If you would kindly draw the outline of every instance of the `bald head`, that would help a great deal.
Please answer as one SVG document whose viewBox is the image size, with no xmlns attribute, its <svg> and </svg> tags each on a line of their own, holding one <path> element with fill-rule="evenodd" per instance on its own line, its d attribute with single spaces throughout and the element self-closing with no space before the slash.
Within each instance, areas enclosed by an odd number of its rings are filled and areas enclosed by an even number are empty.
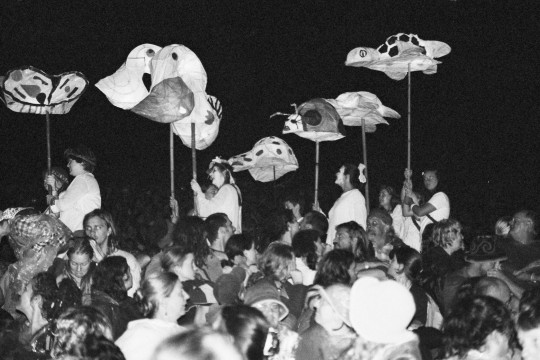
<svg viewBox="0 0 540 360">
<path fill-rule="evenodd" d="M 507 284 L 503 281 L 497 278 L 493 277 L 484 277 L 478 281 L 475 287 L 475 293 L 478 295 L 482 295 L 492 297 L 501 301 L 501 302 L 506 304 L 509 300 L 511 296 L 510 290 Z"/>
</svg>

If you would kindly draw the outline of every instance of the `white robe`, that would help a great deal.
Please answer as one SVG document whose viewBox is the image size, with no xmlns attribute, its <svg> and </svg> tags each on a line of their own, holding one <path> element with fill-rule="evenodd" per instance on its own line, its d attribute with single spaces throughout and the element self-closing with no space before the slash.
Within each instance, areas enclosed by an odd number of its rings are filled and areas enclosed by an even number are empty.
<svg viewBox="0 0 540 360">
<path fill-rule="evenodd" d="M 242 232 L 241 214 L 242 208 L 240 202 L 241 196 L 237 187 L 230 184 L 224 184 L 210 201 L 206 199 L 204 193 L 199 193 L 197 197 L 198 212 L 200 217 L 205 218 L 214 213 L 225 213 L 232 223 L 236 230 L 235 233 L 238 234 Z"/>
<path fill-rule="evenodd" d="M 353 189 L 342 194 L 335 202 L 329 213 L 329 227 L 326 242 L 331 245 L 333 244 L 336 234 L 336 226 L 349 221 L 355 221 L 365 229 L 366 229 L 367 212 L 366 210 L 365 199 L 361 192 L 357 189 Z"/>
</svg>

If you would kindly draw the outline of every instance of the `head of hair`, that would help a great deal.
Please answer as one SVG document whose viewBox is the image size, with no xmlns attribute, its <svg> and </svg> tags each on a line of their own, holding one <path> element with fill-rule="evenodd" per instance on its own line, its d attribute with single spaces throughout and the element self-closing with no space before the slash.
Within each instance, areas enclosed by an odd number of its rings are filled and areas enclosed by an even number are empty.
<svg viewBox="0 0 540 360">
<path fill-rule="evenodd" d="M 532 289 L 525 291 L 520 301 L 520 311 L 519 316 L 517 322 L 517 328 L 523 331 L 527 331 L 540 328 L 540 288 L 537 287 Z"/>
<path fill-rule="evenodd" d="M 35 275 L 32 279 L 30 283 L 32 286 L 32 299 L 39 295 L 42 300 L 40 305 L 41 315 L 48 321 L 54 320 L 58 314 L 56 307 L 58 304 L 58 289 L 54 275 L 47 272 L 42 272 Z"/>
<path fill-rule="evenodd" d="M 438 169 L 430 167 L 424 169 L 422 173 L 422 175 L 427 172 L 431 172 L 435 173 L 438 182 L 436 188 L 432 190 L 428 190 L 425 186 L 423 186 L 418 190 L 426 201 L 430 199 L 432 195 L 440 191 L 444 190 L 443 181 L 442 171 Z"/>
<path fill-rule="evenodd" d="M 67 251 L 67 256 L 68 258 L 72 255 L 74 254 L 87 255 L 91 261 L 94 255 L 94 251 L 90 243 L 89 239 L 85 237 L 86 238 L 76 238 L 71 242 L 69 247 Z"/>
<path fill-rule="evenodd" d="M 322 213 L 313 210 L 308 212 L 304 215 L 303 222 L 307 224 L 311 225 L 311 228 L 319 232 L 321 237 L 325 237 L 328 231 L 329 224 L 327 219 Z"/>
<path fill-rule="evenodd" d="M 61 314 L 67 309 L 73 307 L 79 307 L 82 303 L 82 293 L 81 291 L 74 282 L 67 278 L 64 278 L 58 285 L 58 296 L 57 313 Z"/>
<path fill-rule="evenodd" d="M 208 216 L 205 221 L 205 225 L 206 235 L 208 240 L 212 245 L 218 237 L 219 228 L 226 226 L 228 218 L 226 214 L 222 213 L 215 213 Z"/>
<path fill-rule="evenodd" d="M 211 251 L 206 239 L 205 223 L 201 218 L 194 216 L 190 216 L 179 219 L 179 220 L 175 227 L 172 240 L 174 245 L 178 245 L 187 249 L 194 254 L 195 264 L 200 268 L 205 266 L 207 257 L 211 252 Z"/>
<path fill-rule="evenodd" d="M 117 233 L 115 225 L 111 213 L 106 210 L 102 209 L 96 209 L 86 214 L 83 220 L 83 224 L 86 229 L 89 220 L 95 217 L 102 219 L 106 223 L 107 229 L 111 229 L 111 233 L 108 238 L 108 243 L 112 253 L 117 248 L 117 242 L 116 237 Z"/>
<path fill-rule="evenodd" d="M 237 255 L 244 256 L 244 251 L 250 250 L 254 243 L 253 239 L 249 238 L 244 234 L 235 234 L 230 237 L 225 246 L 225 252 L 229 260 L 232 262 Z"/>
<path fill-rule="evenodd" d="M 231 166 L 227 163 L 221 163 L 217 162 L 215 163 L 214 163 L 213 167 L 217 168 L 223 175 L 224 179 L 224 184 L 230 184 L 231 182 L 232 175 L 231 174 L 233 170 Z"/>
<path fill-rule="evenodd" d="M 292 191 L 288 193 L 287 193 L 283 199 L 283 203 L 288 202 L 289 202 L 294 205 L 299 205 L 299 211 L 302 216 L 304 214 L 305 206 L 305 200 L 303 196 L 297 191 Z"/>
<path fill-rule="evenodd" d="M 349 285 L 351 281 L 349 270 L 354 261 L 354 255 L 348 251 L 339 249 L 334 249 L 324 255 L 318 265 L 318 268 L 314 280 L 314 284 L 319 285 L 325 288 L 334 284 L 340 284 Z"/>
<path fill-rule="evenodd" d="M 316 270 L 316 267 L 318 259 L 316 244 L 315 244 L 320 238 L 320 234 L 316 230 L 311 229 L 301 230 L 295 234 L 292 240 L 292 246 L 295 256 L 299 258 L 306 257 L 306 264 L 311 270 Z"/>
<path fill-rule="evenodd" d="M 117 301 L 120 302 L 126 299 L 127 295 L 127 290 L 124 283 L 124 277 L 130 270 L 130 269 L 125 258 L 120 256 L 110 256 L 103 259 L 96 267 L 92 276 L 92 289 L 101 291 L 107 294 Z"/>
<path fill-rule="evenodd" d="M 218 331 L 231 335 L 234 340 L 234 344 L 246 360 L 262 360 L 264 357 L 264 348 L 270 326 L 264 315 L 257 309 L 253 307 L 245 305 L 236 305 L 234 306 L 227 306 L 223 307 L 212 327 Z"/>
<path fill-rule="evenodd" d="M 156 314 L 161 300 L 169 297 L 179 281 L 179 279 L 177 275 L 171 272 L 161 272 L 153 275 L 145 279 L 142 283 L 140 288 L 136 294 L 137 300 L 145 317 L 151 318 Z"/>
<path fill-rule="evenodd" d="M 283 243 L 275 242 L 269 245 L 260 258 L 258 267 L 264 276 L 272 278 L 275 280 L 282 281 L 289 273 L 290 266 L 293 261 L 295 261 L 292 247 Z"/>
<path fill-rule="evenodd" d="M 398 205 L 401 203 L 399 195 L 396 192 L 393 187 L 386 185 L 382 185 L 380 188 L 379 192 L 386 191 L 390 196 L 390 205 L 392 210 Z"/>
<path fill-rule="evenodd" d="M 56 322 L 56 337 L 51 350 L 51 354 L 52 358 L 56 359 L 73 353 L 80 343 L 84 342 L 87 337 L 92 335 L 97 336 L 104 336 L 112 341 L 112 327 L 109 320 L 106 315 L 96 308 L 89 306 L 83 306 L 76 308 L 70 308 L 61 315 Z"/>
<path fill-rule="evenodd" d="M 540 232 L 540 218 L 538 213 L 532 210 L 522 210 L 519 212 L 523 213 L 524 217 L 531 221 L 531 225 L 529 228 L 533 235 L 535 236 L 539 234 Z"/>
<path fill-rule="evenodd" d="M 452 245 L 457 231 L 461 229 L 461 224 L 457 220 L 449 218 L 450 219 L 444 219 L 433 225 L 432 239 L 434 244 L 443 248 L 446 248 Z"/>
<path fill-rule="evenodd" d="M 507 335 L 509 339 L 509 345 L 510 349 L 516 349 L 516 335 L 512 319 L 509 311 L 502 302 L 493 298 L 485 296 L 472 296 L 464 299 L 454 306 L 448 317 L 445 319 L 443 331 L 443 344 L 446 357 L 456 356 L 460 358 L 465 357 L 468 352 L 474 349 L 479 350 L 486 342 L 487 337 L 494 331 Z"/>
<path fill-rule="evenodd" d="M 361 185 L 359 178 L 360 174 L 358 166 L 351 163 L 346 163 L 341 166 L 344 168 L 344 175 L 349 176 L 349 181 L 353 188 L 360 189 Z"/>
<path fill-rule="evenodd" d="M 166 272 L 173 272 L 173 268 L 176 266 L 182 266 L 187 256 L 187 255 L 191 253 L 189 250 L 182 246 L 172 246 L 164 251 L 161 257 L 161 265 L 162 269 Z"/>
<path fill-rule="evenodd" d="M 348 221 L 350 222 L 343 223 L 336 226 L 336 232 L 342 229 L 346 231 L 351 238 L 352 239 L 356 239 L 357 241 L 356 249 L 354 251 L 355 261 L 359 262 L 364 261 L 375 253 L 372 250 L 372 245 L 367 238 L 367 234 L 363 227 L 354 221 Z"/>
<path fill-rule="evenodd" d="M 95 154 L 88 147 L 84 145 L 80 145 L 76 148 L 72 149 L 73 148 L 67 149 L 64 153 L 64 157 L 69 160 L 73 160 L 81 164 L 82 164 L 84 170 L 88 172 L 93 173 L 95 169 L 96 163 L 97 162 Z"/>
<path fill-rule="evenodd" d="M 398 264 L 403 265 L 402 273 L 410 280 L 414 282 L 419 282 L 422 271 L 422 259 L 420 253 L 416 250 L 408 246 L 403 246 L 392 249 L 389 255 L 390 259 L 396 258 Z"/>
<path fill-rule="evenodd" d="M 229 336 L 212 330 L 208 328 L 195 328 L 170 337 L 163 341 L 157 348 L 154 354 L 153 360 L 174 360 L 179 359 L 202 360 L 242 360 L 242 357 L 236 348 L 231 342 Z"/>
<path fill-rule="evenodd" d="M 111 340 L 103 336 L 97 336 L 93 334 L 87 336 L 82 342 L 75 344 L 69 354 L 65 354 L 72 358 L 90 360 L 125 360 L 125 357 L 119 347 Z"/>
<path fill-rule="evenodd" d="M 283 209 L 275 209 L 270 212 L 269 216 L 265 219 L 262 232 L 260 247 L 258 250 L 261 252 L 265 251 L 266 247 L 272 242 L 281 240 L 282 236 L 288 231 L 288 224 L 296 222 L 296 220 L 292 211 L 288 209 Z"/>
</svg>

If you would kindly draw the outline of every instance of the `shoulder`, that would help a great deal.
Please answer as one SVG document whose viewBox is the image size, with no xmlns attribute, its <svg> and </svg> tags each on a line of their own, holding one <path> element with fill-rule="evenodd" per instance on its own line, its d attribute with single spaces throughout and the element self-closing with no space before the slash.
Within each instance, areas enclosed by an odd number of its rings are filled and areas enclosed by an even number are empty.
<svg viewBox="0 0 540 360">
<path fill-rule="evenodd" d="M 437 192 L 430 198 L 429 202 L 436 201 L 442 201 L 449 202 L 449 199 L 447 195 L 443 192 Z"/>
</svg>

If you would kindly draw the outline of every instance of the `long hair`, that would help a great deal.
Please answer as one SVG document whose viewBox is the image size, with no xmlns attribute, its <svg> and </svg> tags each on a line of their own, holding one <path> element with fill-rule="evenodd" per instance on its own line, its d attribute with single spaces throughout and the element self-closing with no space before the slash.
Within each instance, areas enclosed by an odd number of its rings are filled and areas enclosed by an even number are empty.
<svg viewBox="0 0 540 360">
<path fill-rule="evenodd" d="M 117 232 L 111 213 L 103 209 L 96 209 L 86 214 L 83 220 L 83 225 L 85 229 L 88 222 L 91 218 L 97 217 L 101 219 L 106 223 L 107 229 L 111 229 L 111 233 L 108 237 L 108 242 L 109 254 L 113 253 L 117 250 L 118 246 L 118 242 L 116 238 Z"/>
<path fill-rule="evenodd" d="M 182 266 L 187 256 L 187 255 L 191 253 L 189 250 L 182 246 L 173 246 L 164 251 L 161 257 L 161 266 L 163 271 L 168 272 L 173 272 L 173 268 L 176 266 Z"/>
<path fill-rule="evenodd" d="M 302 230 L 295 234 L 292 240 L 292 246 L 295 256 L 299 258 L 306 257 L 306 264 L 311 270 L 316 270 L 316 267 L 318 259 L 316 246 L 315 244 L 320 237 L 320 235 L 318 231 L 311 229 Z"/>
<path fill-rule="evenodd" d="M 254 243 L 253 239 L 249 238 L 244 234 L 235 234 L 230 237 L 225 246 L 225 252 L 230 262 L 234 261 L 234 258 L 239 255 L 244 257 L 244 251 L 247 251 L 251 249 Z"/>
<path fill-rule="evenodd" d="M 158 273 L 151 276 L 144 280 L 136 294 L 136 299 L 140 306 L 142 312 L 145 317 L 153 318 L 157 311 L 161 300 L 170 296 L 174 288 L 179 281 L 178 275 L 170 272 L 164 272 L 162 273 Z"/>
<path fill-rule="evenodd" d="M 55 319 L 59 314 L 57 310 L 58 305 L 58 288 L 56 282 L 56 280 L 52 274 L 45 272 L 41 272 L 34 276 L 30 283 L 33 291 L 32 297 L 41 296 L 42 300 L 40 308 L 42 317 L 49 321 L 49 322 Z"/>
<path fill-rule="evenodd" d="M 358 166 L 351 163 L 347 163 L 342 165 L 344 168 L 344 175 L 349 175 L 349 180 L 354 189 L 358 189 L 360 190 L 362 186 L 359 179 L 360 174 Z"/>
<path fill-rule="evenodd" d="M 246 360 L 260 360 L 264 359 L 264 349 L 270 325 L 262 313 L 257 309 L 253 307 L 245 305 L 236 305 L 234 306 L 226 306 L 222 308 L 218 317 L 212 325 L 213 329 L 223 332 L 232 336 L 234 340 L 234 344 Z"/>
<path fill-rule="evenodd" d="M 94 250 L 90 244 L 89 239 L 85 237 L 86 238 L 76 238 L 70 245 L 68 249 L 66 254 L 68 259 L 71 260 L 71 256 L 75 254 L 83 255 L 87 255 L 90 261 L 90 265 L 88 271 L 81 280 L 81 289 L 83 289 L 90 286 L 93 272 L 96 266 L 95 262 L 92 261 L 94 254 Z M 68 273 L 71 273 L 69 262 L 68 260 L 65 264 L 65 268 Z"/>
<path fill-rule="evenodd" d="M 205 221 L 198 217 L 192 216 L 181 218 L 175 227 L 172 240 L 174 245 L 178 245 L 193 253 L 195 264 L 201 269 L 206 265 L 207 257 L 212 253 L 206 239 Z"/>
<path fill-rule="evenodd" d="M 365 260 L 374 256 L 373 246 L 367 238 L 367 234 L 363 227 L 354 221 L 348 221 L 350 222 L 343 223 L 336 226 L 336 231 L 343 229 L 347 232 L 351 239 L 357 239 L 357 245 L 353 253 L 356 262 L 361 262 Z"/>
<path fill-rule="evenodd" d="M 314 280 L 314 284 L 319 285 L 325 288 L 334 284 L 339 284 L 350 285 L 351 280 L 351 276 L 349 273 L 349 269 L 354 262 L 354 255 L 349 251 L 338 249 L 334 249 L 324 255 L 318 265 L 318 268 Z"/>
<path fill-rule="evenodd" d="M 124 281 L 124 277 L 130 270 L 130 269 L 125 258 L 120 256 L 110 256 L 102 260 L 97 266 L 92 277 L 92 289 L 101 291 L 107 294 L 119 303 L 127 298 L 127 289 L 125 289 Z"/>
<path fill-rule="evenodd" d="M 390 196 L 390 204 L 391 208 L 390 212 L 392 212 L 395 208 L 395 207 L 401 203 L 400 198 L 396 192 L 393 187 L 386 185 L 382 185 L 379 190 L 379 193 L 383 191 L 386 191 Z M 385 210 L 387 209 L 382 209 Z"/>
<path fill-rule="evenodd" d="M 416 250 L 408 246 L 402 246 L 392 249 L 389 255 L 390 259 L 396 258 L 397 262 L 403 266 L 402 273 L 410 280 L 415 283 L 419 283 L 421 279 L 420 277 L 422 272 L 422 259 L 420 253 Z"/>
<path fill-rule="evenodd" d="M 292 247 L 282 243 L 275 242 L 270 244 L 260 258 L 258 267 L 264 276 L 279 281 L 283 281 L 289 273 L 290 266 L 293 261 L 295 261 Z"/>
</svg>

